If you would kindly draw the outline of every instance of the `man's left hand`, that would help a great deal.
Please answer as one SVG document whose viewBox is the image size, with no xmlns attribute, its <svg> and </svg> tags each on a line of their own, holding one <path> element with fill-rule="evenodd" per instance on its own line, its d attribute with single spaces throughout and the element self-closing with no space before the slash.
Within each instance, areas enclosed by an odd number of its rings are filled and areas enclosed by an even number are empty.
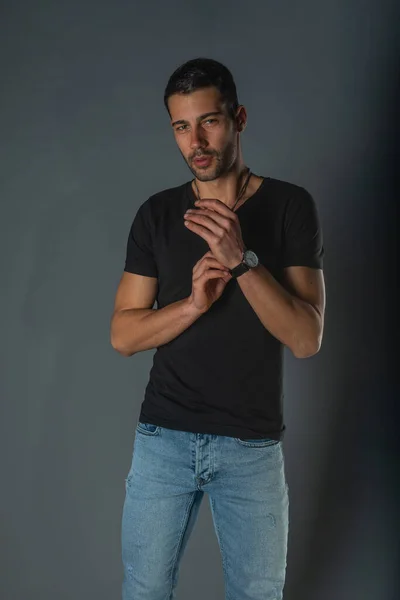
<svg viewBox="0 0 400 600">
<path fill-rule="evenodd" d="M 184 218 L 186 227 L 203 238 L 208 244 L 215 258 L 227 268 L 232 269 L 242 262 L 244 247 L 240 225 L 237 214 L 218 199 L 209 199 L 204 198 L 195 202 L 197 208 L 188 210 L 185 214 Z"/>
</svg>

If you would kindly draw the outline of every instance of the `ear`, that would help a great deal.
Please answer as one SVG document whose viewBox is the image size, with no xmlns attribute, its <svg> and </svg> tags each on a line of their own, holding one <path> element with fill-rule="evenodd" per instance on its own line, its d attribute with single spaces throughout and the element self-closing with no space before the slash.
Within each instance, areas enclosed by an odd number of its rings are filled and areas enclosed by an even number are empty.
<svg viewBox="0 0 400 600">
<path fill-rule="evenodd" d="M 246 124 L 246 116 L 245 112 L 243 115 L 243 112 L 242 107 L 239 107 L 238 113 L 236 116 L 236 124 L 237 130 L 238 132 L 242 132 L 245 128 Z"/>
</svg>

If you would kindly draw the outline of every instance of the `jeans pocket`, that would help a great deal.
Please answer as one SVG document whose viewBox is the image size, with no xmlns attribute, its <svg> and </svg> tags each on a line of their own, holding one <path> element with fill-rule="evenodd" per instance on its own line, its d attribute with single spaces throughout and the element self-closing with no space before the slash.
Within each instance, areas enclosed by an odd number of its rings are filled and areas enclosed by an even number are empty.
<svg viewBox="0 0 400 600">
<path fill-rule="evenodd" d="M 161 427 L 153 424 L 145 423 L 138 421 L 136 430 L 140 433 L 148 436 L 152 436 L 159 435 Z"/>
<path fill-rule="evenodd" d="M 256 447 L 261 448 L 270 446 L 274 446 L 281 443 L 279 440 L 271 439 L 272 438 L 256 439 L 250 439 L 234 438 L 234 440 L 238 443 L 243 446 L 252 447 Z"/>
</svg>

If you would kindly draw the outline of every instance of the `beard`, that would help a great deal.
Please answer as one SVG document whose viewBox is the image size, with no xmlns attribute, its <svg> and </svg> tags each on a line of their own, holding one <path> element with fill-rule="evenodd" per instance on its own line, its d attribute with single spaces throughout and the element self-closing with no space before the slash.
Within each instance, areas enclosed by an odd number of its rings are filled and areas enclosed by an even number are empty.
<svg viewBox="0 0 400 600">
<path fill-rule="evenodd" d="M 211 181 L 216 179 L 229 172 L 234 166 L 237 156 L 237 148 L 234 140 L 230 140 L 222 151 L 202 151 L 192 156 L 188 159 L 181 153 L 192 174 L 201 182 Z M 192 161 L 197 155 L 206 156 L 214 156 L 214 161 L 207 168 L 196 167 Z"/>
</svg>

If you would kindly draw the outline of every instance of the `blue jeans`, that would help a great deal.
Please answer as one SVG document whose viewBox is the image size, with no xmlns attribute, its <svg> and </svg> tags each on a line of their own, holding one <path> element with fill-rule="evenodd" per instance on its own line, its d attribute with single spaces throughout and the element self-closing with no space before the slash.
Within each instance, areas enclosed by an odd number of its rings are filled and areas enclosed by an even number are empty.
<svg viewBox="0 0 400 600">
<path fill-rule="evenodd" d="M 204 492 L 208 492 L 214 526 L 220 549 L 224 574 L 226 600 L 282 600 L 286 567 L 289 497 L 285 475 L 282 442 L 270 439 L 248 440 L 218 435 L 186 432 L 138 422 L 133 448 L 132 462 L 126 480 L 121 532 L 123 569 L 122 600 L 174 600 L 178 580 L 179 566 L 187 543 L 196 521 Z"/>
</svg>

